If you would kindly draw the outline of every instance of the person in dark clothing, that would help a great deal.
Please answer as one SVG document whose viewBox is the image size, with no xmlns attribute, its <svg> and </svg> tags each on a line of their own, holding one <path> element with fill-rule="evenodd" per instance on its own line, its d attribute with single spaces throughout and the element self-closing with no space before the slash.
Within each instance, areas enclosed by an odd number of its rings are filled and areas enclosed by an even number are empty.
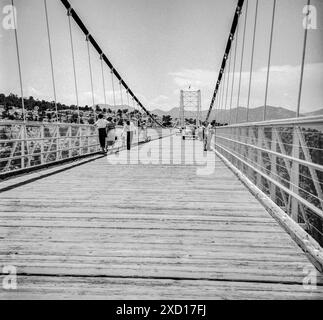
<svg viewBox="0 0 323 320">
<path fill-rule="evenodd" d="M 99 114 L 98 119 L 95 124 L 98 128 L 99 138 L 100 145 L 103 153 L 107 152 L 106 151 L 106 145 L 107 129 L 108 121 L 104 119 L 102 114 Z"/>
<path fill-rule="evenodd" d="M 111 117 L 110 116 L 107 120 L 108 123 L 107 128 L 107 150 L 115 144 L 116 138 L 116 127 L 114 122 L 113 122 Z"/>
</svg>

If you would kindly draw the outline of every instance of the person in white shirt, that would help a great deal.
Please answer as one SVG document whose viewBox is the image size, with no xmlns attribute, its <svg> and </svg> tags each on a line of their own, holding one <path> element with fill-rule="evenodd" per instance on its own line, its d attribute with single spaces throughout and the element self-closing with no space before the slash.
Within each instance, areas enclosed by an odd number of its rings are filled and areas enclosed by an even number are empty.
<svg viewBox="0 0 323 320">
<path fill-rule="evenodd" d="M 208 151 L 210 150 L 210 146 L 213 133 L 213 127 L 211 123 L 209 123 L 206 128 L 205 130 L 204 141 L 204 151 Z"/>
<path fill-rule="evenodd" d="M 107 130 L 107 152 L 110 146 L 112 147 L 115 143 L 116 137 L 116 127 L 110 116 L 107 120 L 108 121 Z"/>
<path fill-rule="evenodd" d="M 107 129 L 108 121 L 105 119 L 104 119 L 102 114 L 99 114 L 98 119 L 95 124 L 96 127 L 97 125 L 99 136 L 99 140 L 102 151 L 104 154 L 106 151 L 106 145 Z"/>
<path fill-rule="evenodd" d="M 132 141 L 134 133 L 136 132 L 136 128 L 133 123 L 128 120 L 127 120 L 123 128 L 122 135 L 125 139 L 126 140 L 127 150 L 130 150 L 131 148 Z"/>
</svg>

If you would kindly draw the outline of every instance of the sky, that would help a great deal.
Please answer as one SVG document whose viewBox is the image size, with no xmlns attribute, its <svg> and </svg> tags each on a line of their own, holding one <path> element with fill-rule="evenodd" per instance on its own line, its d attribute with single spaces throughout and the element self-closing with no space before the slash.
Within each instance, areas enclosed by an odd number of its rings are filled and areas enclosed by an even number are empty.
<svg viewBox="0 0 323 320">
<path fill-rule="evenodd" d="M 181 89 L 200 89 L 202 93 L 202 109 L 208 109 L 215 85 L 232 21 L 237 0 L 70 0 L 71 4 L 115 67 L 133 91 L 150 111 L 156 108 L 167 110 L 179 106 L 179 93 Z M 268 104 L 296 110 L 300 76 L 300 69 L 304 32 L 303 23 L 304 15 L 302 11 L 307 0 L 277 0 L 268 99 Z M 17 11 L 17 29 L 22 70 L 23 90 L 24 95 L 54 101 L 44 6 L 44 0 L 14 0 Z M 53 57 L 55 83 L 58 101 L 67 104 L 76 104 L 67 12 L 59 0 L 47 0 Z M 316 29 L 308 29 L 308 36 L 301 106 L 301 112 L 309 112 L 323 107 L 323 0 L 311 0 L 317 14 Z M 263 106 L 266 78 L 272 6 L 273 0 L 259 0 L 255 47 L 250 97 L 250 108 Z M 20 94 L 16 50 L 13 30 L 7 30 L 2 22 L 0 33 L 0 91 L 7 94 L 11 92 Z M 80 105 L 92 105 L 91 87 L 87 51 L 85 38 L 73 21 L 72 28 L 76 61 L 76 71 Z M 255 0 L 249 0 L 244 57 L 242 65 L 242 74 L 240 106 L 247 106 L 247 101 L 251 56 L 252 38 L 255 16 Z M 240 20 L 237 48 L 237 59 L 235 71 L 233 73 L 233 51 L 232 53 L 228 96 L 230 97 L 232 78 L 234 78 L 232 105 L 237 106 L 238 83 L 240 68 L 243 24 L 245 16 L 245 10 Z M 90 49 L 96 105 L 104 103 L 103 87 L 100 60 L 95 51 Z M 110 71 L 105 66 L 104 71 L 106 97 L 109 104 L 113 103 Z M 3 21 L 6 17 L 5 8 L 12 1 L 0 0 Z M 117 92 L 117 104 L 121 102 L 120 92 Z M 126 101 L 124 92 L 122 101 Z"/>
</svg>

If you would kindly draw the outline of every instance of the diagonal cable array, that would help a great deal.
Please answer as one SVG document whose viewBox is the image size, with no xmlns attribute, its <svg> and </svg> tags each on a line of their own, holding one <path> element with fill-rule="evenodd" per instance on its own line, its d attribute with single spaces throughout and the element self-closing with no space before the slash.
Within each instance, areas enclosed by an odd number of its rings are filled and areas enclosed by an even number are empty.
<svg viewBox="0 0 323 320">
<path fill-rule="evenodd" d="M 238 0 L 238 3 L 236 8 L 235 13 L 230 32 L 226 47 L 221 66 L 218 78 L 209 108 L 206 118 L 206 121 L 208 121 L 210 115 L 215 101 L 216 99 L 219 88 L 224 72 L 231 48 L 234 38 L 237 27 L 238 22 L 242 9 L 244 2 L 244 0 Z"/>
<path fill-rule="evenodd" d="M 119 81 L 120 86 L 122 86 L 132 98 L 150 118 L 157 124 L 162 127 L 163 127 L 152 115 L 144 106 L 141 102 L 133 92 L 107 57 L 96 41 L 90 33 L 74 9 L 73 9 L 68 0 L 60 0 L 69 13 L 86 37 L 86 38 L 92 45 L 99 55 L 104 63 L 110 68 L 111 72 Z"/>
</svg>

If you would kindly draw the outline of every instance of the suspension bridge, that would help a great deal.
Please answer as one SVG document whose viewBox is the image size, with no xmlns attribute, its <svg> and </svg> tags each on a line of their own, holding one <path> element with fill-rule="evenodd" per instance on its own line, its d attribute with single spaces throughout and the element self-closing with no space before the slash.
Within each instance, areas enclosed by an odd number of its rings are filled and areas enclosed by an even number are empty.
<svg viewBox="0 0 323 320">
<path fill-rule="evenodd" d="M 57 97 L 51 33 L 50 14 L 46 0 L 40 1 L 46 23 L 49 57 L 56 123 L 32 122 L 26 119 L 23 75 L 20 56 L 19 28 L 14 30 L 23 119 L 19 121 L 0 121 L 0 218 L 0 267 L 13 267 L 16 286 L 0 289 L 0 299 L 48 299 L 52 298 L 139 299 L 323 299 L 323 231 L 322 227 L 323 211 L 322 116 L 301 116 L 302 87 L 307 46 L 308 28 L 303 29 L 302 60 L 299 76 L 297 111 L 294 118 L 273 120 L 268 119 L 267 104 L 275 29 L 275 17 L 281 1 L 271 0 L 270 21 L 268 51 L 268 63 L 262 120 L 249 122 L 249 109 L 259 5 L 259 1 L 237 1 L 225 51 L 206 119 L 213 120 L 214 114 L 218 123 L 211 137 L 210 150 L 204 151 L 202 140 L 182 140 L 173 129 L 165 128 L 147 109 L 114 66 L 80 16 L 67 0 L 58 1 L 67 14 L 76 106 L 79 123 L 60 123 Z M 113 91 L 112 99 L 116 106 L 116 95 L 120 94 L 120 101 L 147 115 L 153 127 L 135 131 L 130 151 L 119 140 L 106 156 L 100 153 L 96 126 L 80 122 L 79 93 L 73 35 L 75 28 L 84 35 L 88 59 L 92 101 L 95 106 L 93 78 L 101 75 L 102 89 L 106 93 L 108 71 Z M 239 97 L 241 93 L 242 63 L 249 58 L 250 64 L 246 120 L 239 122 Z M 252 14 L 252 49 L 249 57 L 244 50 L 247 32 L 246 23 Z M 100 65 L 100 75 L 95 75 L 92 68 L 94 54 Z M 233 96 L 237 96 L 237 105 L 233 105 Z M 201 115 L 199 96 L 198 120 Z M 237 79 L 233 76 L 236 72 L 240 75 Z"/>
</svg>

